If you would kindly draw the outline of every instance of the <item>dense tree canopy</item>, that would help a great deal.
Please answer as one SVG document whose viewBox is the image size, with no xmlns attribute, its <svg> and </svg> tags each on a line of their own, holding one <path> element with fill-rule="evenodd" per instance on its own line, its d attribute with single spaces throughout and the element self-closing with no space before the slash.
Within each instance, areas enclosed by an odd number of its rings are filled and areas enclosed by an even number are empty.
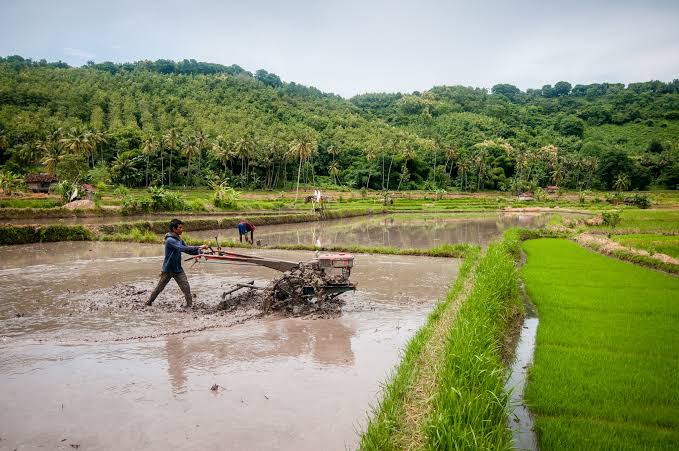
<svg viewBox="0 0 679 451">
<path fill-rule="evenodd" d="M 278 75 L 259 69 L 254 75 L 240 67 L 199 62 L 161 60 L 119 64 L 90 62 L 81 68 L 12 56 L 0 59 L 0 164 L 3 171 L 56 173 L 58 177 L 118 183 L 130 186 L 167 185 L 206 185 L 209 180 L 225 180 L 233 186 L 274 189 L 300 182 L 329 183 L 377 189 L 443 188 L 523 190 L 554 183 L 577 189 L 592 187 L 611 189 L 619 177 L 633 188 L 645 188 L 650 182 L 676 189 L 679 159 L 679 79 L 669 83 L 654 81 L 644 83 L 575 85 L 562 81 L 526 92 L 506 83 L 486 89 L 442 85 L 421 93 L 364 94 L 348 100 L 306 86 L 282 81 Z"/>
</svg>

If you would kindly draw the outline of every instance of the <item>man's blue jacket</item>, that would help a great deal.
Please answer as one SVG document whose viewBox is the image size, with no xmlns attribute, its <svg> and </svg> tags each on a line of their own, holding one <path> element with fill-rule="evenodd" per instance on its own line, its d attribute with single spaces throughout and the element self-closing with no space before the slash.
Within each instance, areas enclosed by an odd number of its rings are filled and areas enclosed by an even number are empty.
<svg viewBox="0 0 679 451">
<path fill-rule="evenodd" d="M 171 232 L 165 235 L 165 255 L 162 268 L 162 272 L 172 272 L 176 273 L 183 272 L 183 269 L 181 265 L 181 253 L 183 252 L 192 255 L 198 255 L 200 252 L 200 246 L 187 246 L 185 242 L 177 235 Z"/>
</svg>

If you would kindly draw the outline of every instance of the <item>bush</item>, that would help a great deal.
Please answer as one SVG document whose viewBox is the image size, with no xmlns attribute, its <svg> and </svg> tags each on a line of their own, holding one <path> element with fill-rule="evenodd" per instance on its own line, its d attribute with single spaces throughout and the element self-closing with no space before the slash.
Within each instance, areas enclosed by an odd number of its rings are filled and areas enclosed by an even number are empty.
<svg viewBox="0 0 679 451">
<path fill-rule="evenodd" d="M 606 211 L 602 212 L 602 216 L 604 224 L 613 228 L 614 228 L 621 222 L 620 212 L 616 210 Z"/>
<path fill-rule="evenodd" d="M 123 198 L 130 195 L 130 190 L 126 187 L 122 185 L 118 185 L 113 192 L 113 194 L 117 197 Z"/>
<path fill-rule="evenodd" d="M 177 193 L 168 190 L 162 187 L 153 187 L 149 189 L 151 196 L 151 209 L 154 211 L 159 211 L 163 210 L 168 211 L 180 211 L 186 209 L 186 203 Z"/>
<path fill-rule="evenodd" d="M 214 187 L 215 191 L 214 196 L 214 204 L 217 208 L 230 209 L 235 209 L 238 207 L 237 203 L 240 193 L 232 187 L 228 187 L 225 182 Z"/>
<path fill-rule="evenodd" d="M 121 202 L 122 210 L 122 214 L 125 215 L 136 213 L 147 213 L 152 211 L 153 203 L 152 199 L 148 197 L 135 198 L 130 195 L 127 195 L 122 198 Z"/>
<path fill-rule="evenodd" d="M 81 241 L 94 239 L 92 233 L 81 225 L 72 226 L 64 225 L 34 226 L 18 226 L 9 225 L 5 226 L 0 226 L 0 245 L 27 244 L 41 242 L 70 241 Z"/>
<path fill-rule="evenodd" d="M 624 204 L 635 206 L 642 209 L 646 209 L 650 207 L 652 203 L 648 195 L 639 193 L 637 193 L 630 197 L 626 197 L 624 200 Z"/>
<path fill-rule="evenodd" d="M 83 189 L 81 185 L 77 182 L 66 180 L 62 180 L 55 186 L 54 191 L 61 196 L 64 202 L 69 202 L 74 193 L 83 193 Z"/>
</svg>

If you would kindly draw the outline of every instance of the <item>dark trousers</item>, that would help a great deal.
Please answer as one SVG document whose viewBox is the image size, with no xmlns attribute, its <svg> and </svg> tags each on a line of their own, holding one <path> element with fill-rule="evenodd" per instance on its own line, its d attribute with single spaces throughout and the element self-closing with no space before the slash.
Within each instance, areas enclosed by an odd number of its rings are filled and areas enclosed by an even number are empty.
<svg viewBox="0 0 679 451">
<path fill-rule="evenodd" d="M 189 283 L 185 272 L 160 272 L 160 279 L 156 287 L 152 293 L 147 303 L 152 304 L 160 293 L 161 293 L 171 279 L 174 278 L 180 288 L 185 296 L 187 305 L 192 305 L 192 300 Z"/>
</svg>

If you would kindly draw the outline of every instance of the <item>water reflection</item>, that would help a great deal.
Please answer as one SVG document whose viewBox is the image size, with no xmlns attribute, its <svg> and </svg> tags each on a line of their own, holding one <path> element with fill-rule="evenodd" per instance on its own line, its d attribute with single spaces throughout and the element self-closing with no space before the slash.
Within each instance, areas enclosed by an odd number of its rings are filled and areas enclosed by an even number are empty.
<svg viewBox="0 0 679 451">
<path fill-rule="evenodd" d="M 500 214 L 492 213 L 472 216 L 455 214 L 441 215 L 394 215 L 352 218 L 319 222 L 257 227 L 256 237 L 264 245 L 321 245 L 325 246 L 342 245 L 381 246 L 408 248 L 429 248 L 440 244 L 471 243 L 484 246 L 496 238 L 505 230 L 513 226 L 530 227 L 539 227 L 545 225 L 549 216 L 542 214 Z M 191 237 L 209 239 L 219 236 L 221 241 L 228 239 L 235 239 L 236 232 L 224 230 L 191 232 Z"/>
<path fill-rule="evenodd" d="M 287 318 L 266 320 L 262 324 L 262 328 L 250 329 L 250 335 L 246 337 L 225 333 L 218 339 L 212 339 L 172 335 L 165 339 L 168 378 L 174 393 L 180 394 L 185 392 L 188 378 L 187 373 L 191 368 L 201 371 L 216 369 L 228 362 L 249 362 L 253 366 L 262 366 L 267 359 L 309 357 L 313 362 L 323 366 L 352 366 L 354 362 L 354 353 L 351 346 L 352 337 L 356 334 L 356 328 L 343 321 L 334 319 L 320 319 L 316 320 Z"/>
</svg>

